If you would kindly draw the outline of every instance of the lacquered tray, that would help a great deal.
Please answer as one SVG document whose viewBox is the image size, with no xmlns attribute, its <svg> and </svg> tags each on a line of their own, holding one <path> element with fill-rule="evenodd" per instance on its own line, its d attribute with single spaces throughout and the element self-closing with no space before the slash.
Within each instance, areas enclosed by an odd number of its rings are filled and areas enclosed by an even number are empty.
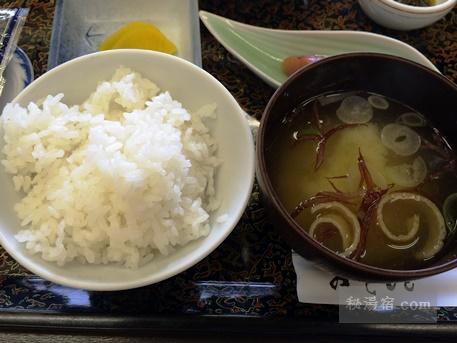
<svg viewBox="0 0 457 343">
<path fill-rule="evenodd" d="M 215 252 L 191 269 L 159 284 L 129 291 L 101 293 L 66 288 L 48 282 L 25 271 L 2 250 L 0 254 L 0 326 L 89 330 L 100 330 L 182 332 L 227 332 L 248 334 L 333 335 L 360 335 L 457 336 L 457 308 L 439 308 L 438 313 L 438 324 L 362 324 L 343 325 L 338 323 L 338 306 L 298 304 L 296 293 L 296 278 L 291 261 L 290 248 L 283 242 L 267 219 L 256 186 L 245 214 L 231 235 Z M 368 20 L 354 0 L 310 0 L 307 8 L 301 0 L 272 0 L 242 1 L 200 0 L 200 8 L 236 20 L 259 26 L 289 29 L 341 29 L 364 30 L 388 35 L 407 42 L 421 51 L 449 78 L 457 80 L 457 48 L 454 43 L 457 39 L 454 24 L 457 20 L 457 10 L 453 11 L 442 21 L 429 28 L 409 33 L 401 33 L 383 29 Z M 201 35 L 203 68 L 220 80 L 233 94 L 246 112 L 259 118 L 274 91 L 227 52 L 202 26 Z M 46 70 L 55 1 L 30 0 L 31 13 L 20 44 L 31 58 L 37 76 Z M 6 1 L 9 6 L 18 6 L 22 1 Z"/>
</svg>

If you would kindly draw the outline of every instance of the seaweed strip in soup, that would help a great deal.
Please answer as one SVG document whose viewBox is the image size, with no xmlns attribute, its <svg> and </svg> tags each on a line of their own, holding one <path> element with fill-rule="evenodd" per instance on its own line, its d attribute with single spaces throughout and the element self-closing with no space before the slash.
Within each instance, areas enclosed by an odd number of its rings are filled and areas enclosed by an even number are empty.
<svg viewBox="0 0 457 343">
<path fill-rule="evenodd" d="M 309 235 L 328 248 L 345 257 L 378 267 L 397 269 L 419 268 L 438 255 L 456 228 L 457 182 L 455 163 L 455 154 L 436 128 L 430 126 L 425 117 L 413 109 L 399 102 L 381 95 L 358 91 L 322 95 L 300 104 L 285 116 L 269 155 L 272 180 L 281 201 L 293 217 Z"/>
</svg>

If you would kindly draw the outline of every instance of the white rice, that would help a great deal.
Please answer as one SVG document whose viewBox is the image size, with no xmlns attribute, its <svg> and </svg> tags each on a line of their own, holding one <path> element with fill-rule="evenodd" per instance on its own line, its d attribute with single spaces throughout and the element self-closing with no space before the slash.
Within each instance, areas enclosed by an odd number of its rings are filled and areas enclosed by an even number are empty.
<svg viewBox="0 0 457 343">
<path fill-rule="evenodd" d="M 152 259 L 157 252 L 167 255 L 177 247 L 210 233 L 209 212 L 218 207 L 214 197 L 214 173 L 219 162 L 215 155 L 216 145 L 203 121 L 207 117 L 214 117 L 215 105 L 208 105 L 191 114 L 167 92 L 161 93 L 155 84 L 129 69 L 120 67 L 111 80 L 100 83 L 95 92 L 80 106 L 69 107 L 62 102 L 64 95 L 48 96 L 40 106 L 32 102 L 25 108 L 15 104 L 7 104 L 0 119 L 0 126 L 3 130 L 5 144 L 3 148 L 5 159 L 1 161 L 8 173 L 12 174 L 15 190 L 24 192 L 24 198 L 14 207 L 23 227 L 16 237 L 32 253 L 40 254 L 43 259 L 61 265 L 74 260 L 84 263 L 103 264 L 117 262 L 133 269 Z"/>
</svg>

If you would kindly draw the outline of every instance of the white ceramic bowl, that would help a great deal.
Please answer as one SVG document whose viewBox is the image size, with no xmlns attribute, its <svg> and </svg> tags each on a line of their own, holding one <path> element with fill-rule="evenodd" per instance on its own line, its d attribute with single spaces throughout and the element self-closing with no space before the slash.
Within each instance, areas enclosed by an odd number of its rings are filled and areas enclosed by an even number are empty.
<svg viewBox="0 0 457 343">
<path fill-rule="evenodd" d="M 368 16 L 377 23 L 388 28 L 400 30 L 410 30 L 422 28 L 432 24 L 446 15 L 454 7 L 457 2 L 457 0 L 438 0 L 437 4 L 432 6 L 423 7 L 407 5 L 398 2 L 394 0 L 359 0 L 359 4 Z"/>
<path fill-rule="evenodd" d="M 174 99 L 183 103 L 186 108 L 193 110 L 207 103 L 217 103 L 217 118 L 210 127 L 212 133 L 219 145 L 218 154 L 224 161 L 218 170 L 216 181 L 217 198 L 222 202 L 219 210 L 211 215 L 212 229 L 207 237 L 194 241 L 167 256 L 158 255 L 153 261 L 135 270 L 131 270 L 117 265 L 85 265 L 77 263 L 68 264 L 63 267 L 45 261 L 38 255 L 31 255 L 24 246 L 15 240 L 14 235 L 18 232 L 20 225 L 12 206 L 19 200 L 19 195 L 14 192 L 10 175 L 5 174 L 4 167 L 0 167 L 1 204 L 0 209 L 0 242 L 10 255 L 26 268 L 45 279 L 67 286 L 92 290 L 119 290 L 133 288 L 155 283 L 175 275 L 192 266 L 212 252 L 229 234 L 236 225 L 246 206 L 251 192 L 254 175 L 254 148 L 253 139 L 243 112 L 231 94 L 213 76 L 191 63 L 176 57 L 160 53 L 142 50 L 113 50 L 83 56 L 58 66 L 34 81 L 15 98 L 14 102 L 24 105 L 50 94 L 65 93 L 64 101 L 69 104 L 80 104 L 96 87 L 98 82 L 109 79 L 118 66 L 123 65 L 131 68 L 152 80 L 163 90 L 169 90 Z M 216 223 L 214 219 L 225 212 L 229 218 L 223 223 Z M 0 142 L 0 150 L 4 142 Z"/>
</svg>

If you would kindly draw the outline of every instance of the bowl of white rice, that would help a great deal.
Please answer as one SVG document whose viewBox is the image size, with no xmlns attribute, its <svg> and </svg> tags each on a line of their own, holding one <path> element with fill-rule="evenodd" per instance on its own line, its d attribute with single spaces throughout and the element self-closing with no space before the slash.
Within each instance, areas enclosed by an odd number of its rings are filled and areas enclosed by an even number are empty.
<svg viewBox="0 0 457 343">
<path fill-rule="evenodd" d="M 37 79 L 5 107 L 0 118 L 0 186 L 2 190 L 0 212 L 0 242 L 7 252 L 28 270 L 50 281 L 67 286 L 92 290 L 123 290 L 153 284 L 175 275 L 192 266 L 212 252 L 233 231 L 247 204 L 252 188 L 254 173 L 254 148 L 252 136 L 243 112 L 231 94 L 211 75 L 187 61 L 170 55 L 142 50 L 114 50 L 86 55 L 58 66 Z"/>
</svg>

